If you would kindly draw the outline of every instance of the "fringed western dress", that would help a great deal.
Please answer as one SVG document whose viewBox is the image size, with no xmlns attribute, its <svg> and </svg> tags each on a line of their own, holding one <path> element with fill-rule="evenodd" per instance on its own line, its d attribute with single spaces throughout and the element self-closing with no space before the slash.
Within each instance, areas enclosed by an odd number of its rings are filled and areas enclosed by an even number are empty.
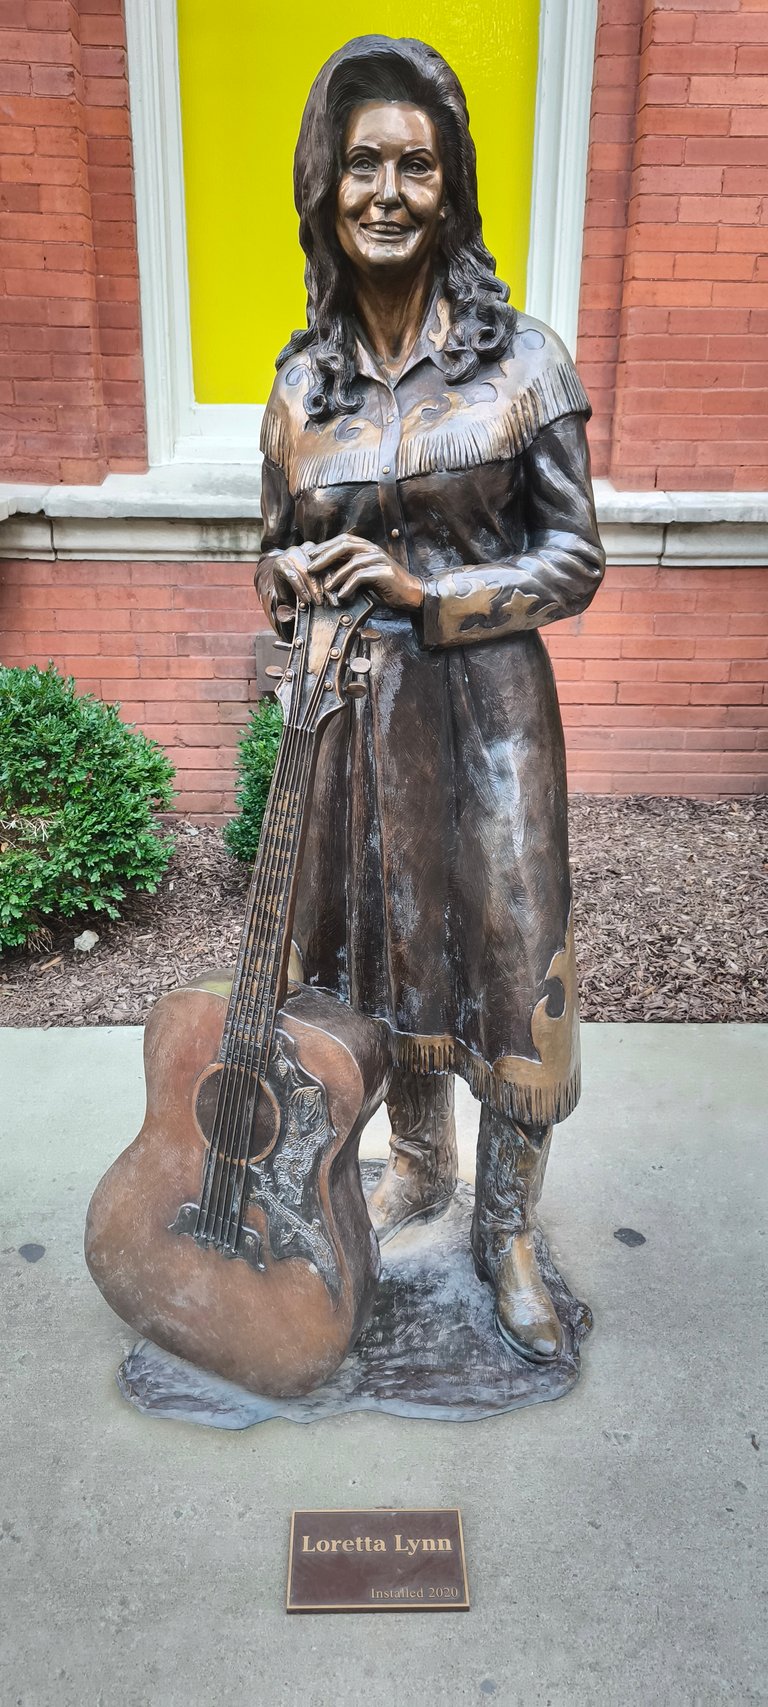
<svg viewBox="0 0 768 1707">
<path fill-rule="evenodd" d="M 398 381 L 389 381 L 360 337 L 356 354 L 363 408 L 316 424 L 302 406 L 311 375 L 306 355 L 290 359 L 278 372 L 263 426 L 263 552 L 256 579 L 267 603 L 273 593 L 271 553 L 351 531 L 382 547 L 425 584 L 424 605 L 418 614 L 377 608 L 369 692 L 329 723 L 320 756 L 295 927 L 308 978 L 390 1027 L 395 1061 L 405 1071 L 462 1073 L 475 1094 L 499 1113 L 543 1127 L 568 1115 L 579 1095 L 578 1013 L 572 930 L 563 736 L 552 667 L 537 629 L 585 610 L 600 583 L 604 564 L 595 518 L 585 433 L 589 404 L 566 350 L 548 329 L 521 314 L 507 350 L 463 384 L 447 378 L 441 347 L 446 316 L 437 302 Z"/>
</svg>

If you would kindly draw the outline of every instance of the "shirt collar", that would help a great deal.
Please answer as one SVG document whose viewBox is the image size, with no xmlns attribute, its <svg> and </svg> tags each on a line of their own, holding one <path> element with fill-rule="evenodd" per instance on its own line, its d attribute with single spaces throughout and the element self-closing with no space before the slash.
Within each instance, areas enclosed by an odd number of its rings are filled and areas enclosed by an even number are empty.
<svg viewBox="0 0 768 1707">
<path fill-rule="evenodd" d="M 431 299 L 419 334 L 414 345 L 402 367 L 394 378 L 381 367 L 365 338 L 361 328 L 356 327 L 355 342 L 355 364 L 357 373 L 394 389 L 411 370 L 425 359 L 444 370 L 444 345 L 450 326 L 449 311 L 447 301 L 436 287 Z"/>
</svg>

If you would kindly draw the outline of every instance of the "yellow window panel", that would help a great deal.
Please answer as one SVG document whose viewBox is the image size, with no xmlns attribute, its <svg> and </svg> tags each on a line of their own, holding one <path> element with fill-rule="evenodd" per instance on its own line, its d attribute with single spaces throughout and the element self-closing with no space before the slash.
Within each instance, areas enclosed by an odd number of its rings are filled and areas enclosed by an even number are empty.
<svg viewBox="0 0 768 1707">
<path fill-rule="evenodd" d="M 339 0 L 326 8 L 312 0 L 281 4 L 251 0 L 178 0 L 180 71 L 193 362 L 196 401 L 203 403 L 252 403 L 265 401 L 272 383 L 275 356 L 296 327 L 306 325 L 303 267 L 292 188 L 292 160 L 304 102 L 314 76 L 329 54 L 353 36 L 370 33 L 421 37 L 439 50 L 457 71 L 466 91 L 479 166 L 480 199 L 485 238 L 518 306 L 523 304 L 529 228 L 540 0 L 470 0 Z"/>
</svg>

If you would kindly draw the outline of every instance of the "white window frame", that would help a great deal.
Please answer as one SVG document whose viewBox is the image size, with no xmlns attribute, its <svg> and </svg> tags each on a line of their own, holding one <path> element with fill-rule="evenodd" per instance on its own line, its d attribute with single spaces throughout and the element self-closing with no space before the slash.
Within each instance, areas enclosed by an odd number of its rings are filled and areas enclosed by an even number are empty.
<svg viewBox="0 0 768 1707">
<path fill-rule="evenodd" d="M 176 0 L 126 0 L 126 13 L 149 460 L 151 465 L 191 462 L 245 464 L 259 462 L 258 441 L 263 404 L 198 404 L 194 398 L 185 217 Z M 541 0 L 531 218 L 526 309 L 555 328 L 571 350 L 575 348 L 586 188 L 587 152 L 597 7 L 596 0 Z"/>
</svg>

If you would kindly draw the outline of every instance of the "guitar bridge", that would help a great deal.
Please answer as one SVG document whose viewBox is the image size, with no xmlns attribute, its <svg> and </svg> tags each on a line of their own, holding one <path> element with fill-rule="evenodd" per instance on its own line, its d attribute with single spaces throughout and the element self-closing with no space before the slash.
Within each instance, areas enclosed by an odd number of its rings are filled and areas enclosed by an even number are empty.
<svg viewBox="0 0 768 1707">
<path fill-rule="evenodd" d="M 222 1256 L 243 1260 L 257 1272 L 265 1272 L 266 1265 L 261 1258 L 262 1243 L 259 1233 L 255 1230 L 242 1225 L 239 1234 L 236 1249 L 225 1247 L 215 1242 L 212 1238 L 197 1231 L 199 1205 L 195 1203 L 185 1203 L 180 1208 L 174 1220 L 169 1226 L 169 1231 L 177 1234 L 193 1237 L 200 1248 L 217 1250 Z"/>
</svg>

